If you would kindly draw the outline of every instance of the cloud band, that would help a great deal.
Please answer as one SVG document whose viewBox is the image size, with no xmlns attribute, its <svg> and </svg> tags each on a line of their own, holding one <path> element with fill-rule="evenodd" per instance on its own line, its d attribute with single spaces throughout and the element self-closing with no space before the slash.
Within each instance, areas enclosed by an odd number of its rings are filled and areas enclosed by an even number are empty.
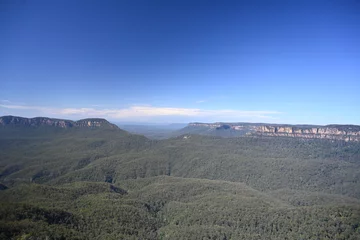
<svg viewBox="0 0 360 240">
<path fill-rule="evenodd" d="M 90 117 L 99 117 L 116 120 L 131 120 L 144 117 L 149 118 L 163 117 L 167 116 L 180 117 L 187 117 L 195 119 L 198 118 L 211 118 L 232 119 L 236 118 L 240 119 L 245 118 L 274 119 L 274 115 L 277 115 L 281 112 L 273 111 L 244 111 L 227 109 L 221 110 L 211 110 L 196 108 L 178 108 L 166 107 L 144 106 L 131 106 L 126 108 L 114 109 L 79 108 L 54 108 L 35 106 L 20 105 L 0 104 L 1 109 L 2 108 L 17 110 L 29 110 L 34 111 L 38 114 L 42 114 L 46 116 L 77 117 L 85 118 Z"/>
</svg>

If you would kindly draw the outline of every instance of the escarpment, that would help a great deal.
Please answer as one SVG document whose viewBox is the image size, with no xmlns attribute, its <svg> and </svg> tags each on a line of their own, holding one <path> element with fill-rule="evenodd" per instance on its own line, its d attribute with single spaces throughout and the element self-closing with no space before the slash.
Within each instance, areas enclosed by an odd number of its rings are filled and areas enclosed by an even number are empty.
<svg viewBox="0 0 360 240">
<path fill-rule="evenodd" d="M 277 136 L 298 137 L 303 138 L 310 138 L 329 139 L 349 141 L 360 141 L 360 126 L 352 125 L 336 125 L 318 126 L 314 127 L 310 126 L 281 126 L 266 125 L 262 126 L 258 126 L 254 135 Z"/>
<path fill-rule="evenodd" d="M 92 118 L 84 119 L 76 121 L 61 119 L 56 119 L 44 117 L 27 118 L 14 116 L 4 116 L 0 118 L 0 126 L 5 127 L 17 126 L 18 127 L 35 127 L 48 126 L 62 128 L 98 128 L 102 127 L 115 128 L 119 128 L 113 124 L 104 119 L 98 118 Z"/>
<path fill-rule="evenodd" d="M 222 131 L 228 131 L 244 133 L 240 135 L 251 136 L 262 136 L 285 137 L 310 138 L 326 139 L 350 141 L 360 141 L 360 126 L 356 125 L 328 125 L 324 126 L 314 125 L 299 125 L 277 124 L 255 123 L 226 123 L 219 122 L 215 123 L 190 123 L 187 128 L 197 128 L 206 130 L 206 135 L 218 135 Z"/>
</svg>

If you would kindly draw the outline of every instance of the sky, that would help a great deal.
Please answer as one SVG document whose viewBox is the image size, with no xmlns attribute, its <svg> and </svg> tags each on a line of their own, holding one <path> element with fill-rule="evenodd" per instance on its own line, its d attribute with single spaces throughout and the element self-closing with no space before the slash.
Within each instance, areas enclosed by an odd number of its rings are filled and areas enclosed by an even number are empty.
<svg viewBox="0 0 360 240">
<path fill-rule="evenodd" d="M 115 122 L 183 123 L 190 122 L 256 122 L 302 124 L 360 124 L 360 0 L 279 0 L 197 1 L 117 0 L 113 1 L 75 0 L 48 1 L 30 0 L 0 0 L 0 115 L 11 115 L 27 117 L 44 116 L 77 120 L 82 118 L 99 117 Z"/>
</svg>

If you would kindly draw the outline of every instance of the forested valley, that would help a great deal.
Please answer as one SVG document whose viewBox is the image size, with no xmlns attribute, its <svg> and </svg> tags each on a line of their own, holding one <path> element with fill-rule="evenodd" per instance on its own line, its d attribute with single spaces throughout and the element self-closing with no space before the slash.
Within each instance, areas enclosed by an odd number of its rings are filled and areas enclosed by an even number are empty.
<svg viewBox="0 0 360 240">
<path fill-rule="evenodd" d="M 360 239 L 360 143 L 315 139 L 303 139 L 280 137 L 240 137 L 226 138 L 188 134 L 161 140 L 152 140 L 140 135 L 131 134 L 118 128 L 81 128 L 65 129 L 44 126 L 40 127 L 0 127 L 0 239 L 222 239 Z"/>
</svg>

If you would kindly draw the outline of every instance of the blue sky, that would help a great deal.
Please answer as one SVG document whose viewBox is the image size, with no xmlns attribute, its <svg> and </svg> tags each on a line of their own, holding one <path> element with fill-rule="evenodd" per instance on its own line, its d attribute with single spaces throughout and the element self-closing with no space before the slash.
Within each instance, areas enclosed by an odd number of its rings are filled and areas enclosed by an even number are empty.
<svg viewBox="0 0 360 240">
<path fill-rule="evenodd" d="M 91 1 L 76 1 L 0 0 L 0 115 L 45 116 L 74 119 L 90 117 L 103 117 L 113 121 L 140 122 L 242 121 L 259 122 L 328 124 L 333 123 L 360 124 L 360 0 L 316 0 L 290 1 L 286 0 L 242 1 Z"/>
</svg>

